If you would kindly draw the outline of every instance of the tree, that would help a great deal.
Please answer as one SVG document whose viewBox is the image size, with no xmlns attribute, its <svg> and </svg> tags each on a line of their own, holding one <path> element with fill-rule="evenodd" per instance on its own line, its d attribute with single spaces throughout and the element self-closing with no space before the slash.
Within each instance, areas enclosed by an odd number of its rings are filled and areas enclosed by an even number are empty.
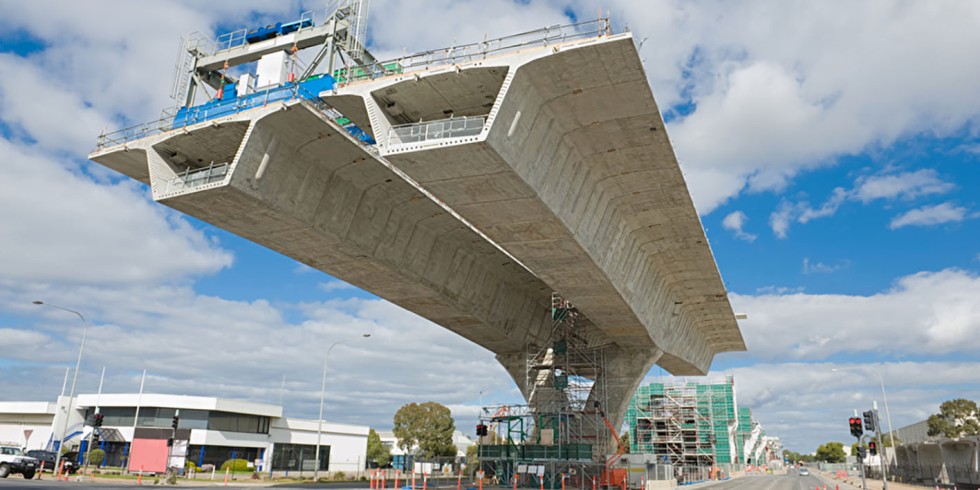
<svg viewBox="0 0 980 490">
<path fill-rule="evenodd" d="M 474 478 L 476 470 L 480 468 L 479 447 L 477 444 L 472 444 L 467 447 L 466 456 L 466 465 L 469 478 Z"/>
<path fill-rule="evenodd" d="M 391 458 L 390 449 L 382 443 L 380 437 L 374 429 L 369 429 L 367 444 L 367 460 L 373 462 L 378 467 L 387 467 Z"/>
<path fill-rule="evenodd" d="M 940 436 L 952 438 L 976 435 L 980 435 L 980 421 L 978 421 L 978 407 L 976 402 L 964 399 L 955 399 L 944 402 L 940 405 L 940 412 L 929 417 L 927 423 L 929 436 Z"/>
<path fill-rule="evenodd" d="M 816 460 L 831 463 L 843 463 L 846 457 L 843 448 L 843 444 L 839 442 L 830 442 L 821 445 L 817 448 L 816 455 Z"/>
<path fill-rule="evenodd" d="M 420 404 L 412 403 L 403 406 L 395 413 L 393 433 L 399 440 L 399 446 L 405 451 L 417 446 L 417 455 L 423 458 L 430 458 L 442 456 L 455 456 L 458 450 L 453 442 L 453 433 L 455 429 L 454 421 L 448 408 L 436 402 L 428 402 Z"/>
<path fill-rule="evenodd" d="M 106 452 L 99 448 L 95 448 L 90 451 L 88 456 L 89 460 L 87 463 L 93 465 L 97 467 L 101 467 L 106 457 Z"/>
<path fill-rule="evenodd" d="M 619 444 L 625 449 L 625 453 L 630 453 L 630 433 L 627 431 L 620 436 L 619 440 Z"/>
<path fill-rule="evenodd" d="M 807 454 L 803 454 L 788 450 L 784 450 L 783 454 L 785 459 L 788 459 L 791 464 L 794 464 L 802 462 L 814 462 L 815 459 L 813 455 Z"/>
</svg>

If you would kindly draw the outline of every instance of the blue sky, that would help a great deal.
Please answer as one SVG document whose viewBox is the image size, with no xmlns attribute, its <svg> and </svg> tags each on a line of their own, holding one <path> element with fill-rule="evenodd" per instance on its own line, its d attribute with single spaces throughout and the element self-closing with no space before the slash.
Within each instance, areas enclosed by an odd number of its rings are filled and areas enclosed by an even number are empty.
<svg viewBox="0 0 980 490">
<path fill-rule="evenodd" d="M 735 374 L 740 403 L 750 406 L 768 431 L 796 451 L 809 451 L 827 440 L 848 441 L 846 417 L 881 397 L 876 370 L 886 383 L 892 420 L 897 427 L 924 419 L 950 397 L 979 398 L 980 282 L 980 119 L 978 3 L 950 1 L 869 2 L 704 2 L 615 0 L 603 3 L 619 30 L 627 24 L 642 45 L 641 56 L 733 304 L 750 319 L 740 322 L 749 352 L 717 356 L 711 376 Z M 30 305 L 35 298 L 81 311 L 92 324 L 78 389 L 95 390 L 102 364 L 107 366 L 107 391 L 136 391 L 141 370 L 148 369 L 147 391 L 224 396 L 277 403 L 282 394 L 288 416 L 316 416 L 322 351 L 332 343 L 370 330 L 372 339 L 341 345 L 331 353 L 327 416 L 333 420 L 387 427 L 395 410 L 404 402 L 436 400 L 453 408 L 459 428 L 469 433 L 479 403 L 513 402 L 515 386 L 491 354 L 401 309 L 259 246 L 153 203 L 145 187 L 85 160 L 100 131 L 156 119 L 169 106 L 170 78 L 180 35 L 296 18 L 303 8 L 323 9 L 318 2 L 117 2 L 105 0 L 78 5 L 49 1 L 0 3 L 0 269 L 1 400 L 51 400 L 61 389 L 65 367 L 73 364 L 80 338 L 78 318 Z M 598 5 L 578 0 L 374 0 L 372 4 L 369 47 L 380 59 L 595 17 Z"/>
</svg>

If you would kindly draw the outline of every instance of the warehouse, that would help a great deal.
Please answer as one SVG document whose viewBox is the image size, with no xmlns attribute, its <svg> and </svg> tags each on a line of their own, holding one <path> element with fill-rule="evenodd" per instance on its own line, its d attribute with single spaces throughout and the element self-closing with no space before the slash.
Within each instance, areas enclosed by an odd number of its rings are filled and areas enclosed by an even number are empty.
<svg viewBox="0 0 980 490">
<path fill-rule="evenodd" d="M 83 454 L 93 433 L 94 414 L 100 413 L 101 426 L 94 431 L 98 438 L 97 445 L 106 452 L 105 465 L 126 467 L 132 471 L 164 471 L 169 456 L 171 465 L 183 468 L 189 461 L 198 467 L 221 464 L 228 459 L 244 459 L 259 472 L 300 472 L 317 470 L 316 445 L 318 434 L 320 438 L 319 471 L 358 475 L 365 466 L 368 427 L 282 417 L 282 406 L 209 397 L 156 394 L 82 394 L 71 400 L 69 417 L 64 417 L 69 405 L 69 397 L 60 397 L 57 403 L 41 402 L 0 402 L 0 440 L 29 449 L 58 450 L 62 433 L 66 434 L 65 446 Z"/>
</svg>

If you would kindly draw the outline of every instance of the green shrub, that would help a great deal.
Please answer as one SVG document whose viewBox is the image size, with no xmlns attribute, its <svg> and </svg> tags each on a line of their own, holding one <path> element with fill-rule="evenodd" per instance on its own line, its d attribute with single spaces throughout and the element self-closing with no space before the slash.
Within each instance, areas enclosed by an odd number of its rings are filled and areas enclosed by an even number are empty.
<svg viewBox="0 0 980 490">
<path fill-rule="evenodd" d="M 342 471 L 338 471 L 332 474 L 332 476 L 334 480 L 345 480 L 346 478 L 346 474 Z"/>
<path fill-rule="evenodd" d="M 221 465 L 220 470 L 223 471 L 230 469 L 230 471 L 235 472 L 241 472 L 252 471 L 252 469 L 248 467 L 249 461 L 242 459 L 232 459 L 226 461 Z"/>
<path fill-rule="evenodd" d="M 92 449 L 89 453 L 88 458 L 89 464 L 100 467 L 105 459 L 106 455 L 105 451 L 101 449 Z"/>
</svg>

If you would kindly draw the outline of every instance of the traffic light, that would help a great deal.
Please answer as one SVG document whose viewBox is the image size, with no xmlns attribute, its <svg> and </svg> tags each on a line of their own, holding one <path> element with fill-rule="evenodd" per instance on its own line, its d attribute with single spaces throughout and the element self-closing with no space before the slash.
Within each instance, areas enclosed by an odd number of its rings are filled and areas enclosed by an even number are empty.
<svg viewBox="0 0 980 490">
<path fill-rule="evenodd" d="M 96 413 L 94 416 L 93 427 L 99 428 L 103 425 L 104 417 L 105 416 L 99 413 Z"/>
<path fill-rule="evenodd" d="M 876 430 L 875 423 L 874 410 L 870 410 L 863 413 L 865 430 L 868 432 L 875 432 Z"/>
<path fill-rule="evenodd" d="M 486 425 L 482 424 L 478 424 L 476 428 L 476 435 L 479 436 L 484 436 L 488 435 L 488 428 Z"/>
<path fill-rule="evenodd" d="M 867 455 L 866 448 L 863 446 L 859 446 L 857 450 L 858 452 L 858 456 L 859 460 L 863 461 L 866 457 Z"/>
<path fill-rule="evenodd" d="M 870 442 L 869 443 L 868 450 L 871 456 L 877 455 L 878 452 L 877 443 L 873 441 L 872 441 Z"/>
<path fill-rule="evenodd" d="M 175 430 L 177 430 L 179 423 L 179 417 L 176 415 L 174 415 L 172 421 L 172 428 Z"/>
<path fill-rule="evenodd" d="M 99 432 L 94 430 L 91 439 L 91 445 L 94 446 L 98 446 L 100 438 Z"/>
<path fill-rule="evenodd" d="M 859 437 L 863 434 L 862 423 L 861 418 L 856 417 L 849 418 L 850 431 L 851 435 L 855 437 Z"/>
</svg>

